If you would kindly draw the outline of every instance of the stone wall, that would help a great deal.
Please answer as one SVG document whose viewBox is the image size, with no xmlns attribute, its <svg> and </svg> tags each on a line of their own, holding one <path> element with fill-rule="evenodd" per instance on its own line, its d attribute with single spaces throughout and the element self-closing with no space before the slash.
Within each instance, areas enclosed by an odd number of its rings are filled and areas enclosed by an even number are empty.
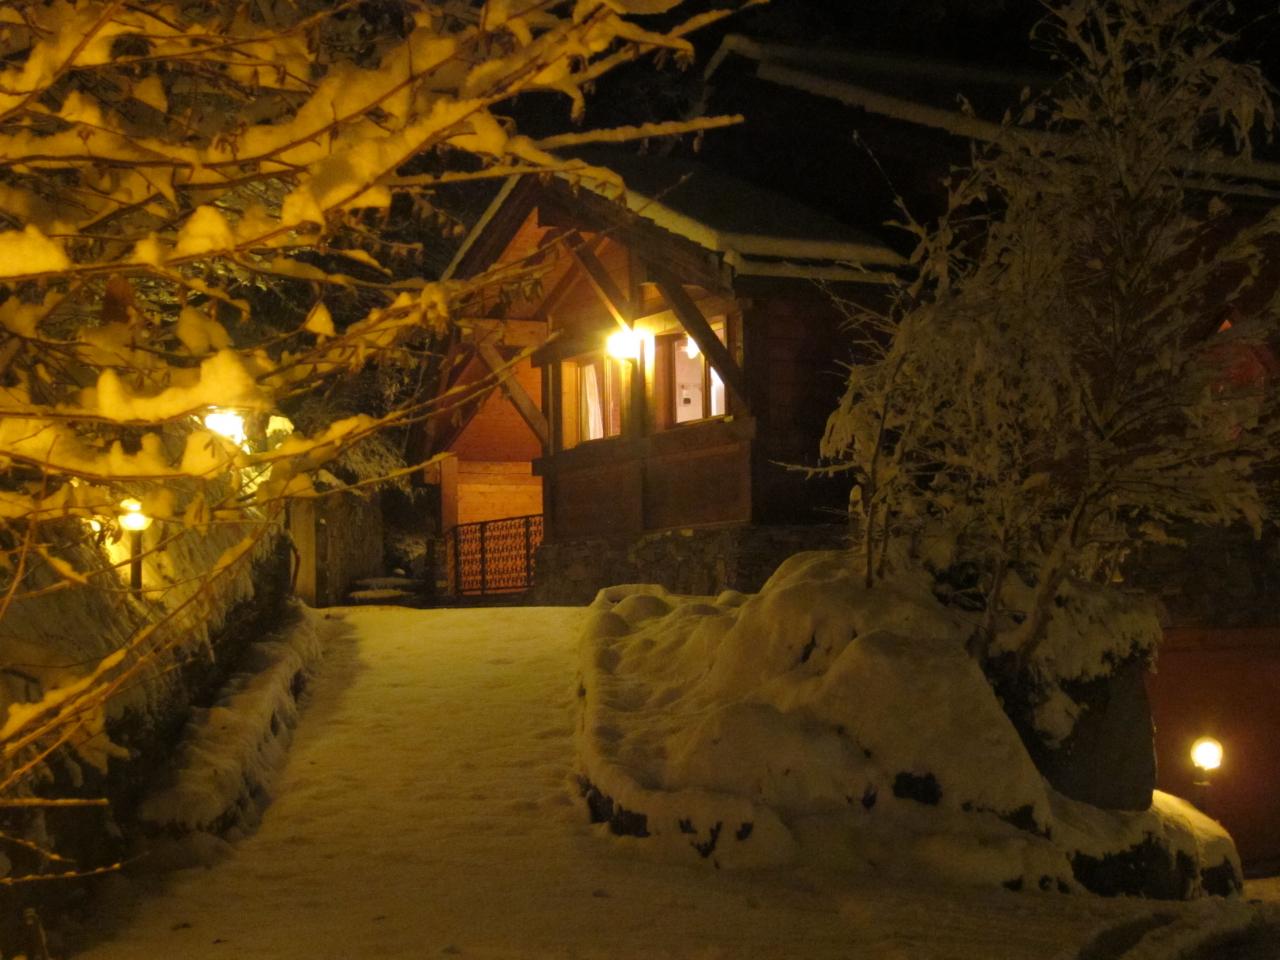
<svg viewBox="0 0 1280 960">
<path fill-rule="evenodd" d="M 297 552 L 295 586 L 296 594 L 310 606 L 321 607 L 342 603 L 355 580 L 383 575 L 384 571 L 383 516 L 378 498 L 342 493 L 310 500 L 299 500 L 290 504 L 288 528 Z"/>
<path fill-rule="evenodd" d="M 726 589 L 755 593 L 784 559 L 803 550 L 836 549 L 847 546 L 847 529 L 843 524 L 779 526 L 740 525 L 679 529 L 650 533 L 633 542 L 601 540 L 579 540 L 545 543 L 538 549 L 534 589 L 531 598 L 534 603 L 588 603 L 600 588 L 614 584 L 644 582 L 660 584 L 675 593 L 713 596 Z"/>
</svg>

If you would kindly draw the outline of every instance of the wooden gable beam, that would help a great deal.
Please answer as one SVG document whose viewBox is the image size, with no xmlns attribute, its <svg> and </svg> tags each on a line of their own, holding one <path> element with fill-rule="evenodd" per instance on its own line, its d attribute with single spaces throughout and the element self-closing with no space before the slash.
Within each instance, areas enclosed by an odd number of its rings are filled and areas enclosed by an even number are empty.
<svg viewBox="0 0 1280 960">
<path fill-rule="evenodd" d="M 576 259 L 571 258 L 564 273 L 552 288 L 543 298 L 536 311 L 536 315 L 544 321 L 549 320 L 557 306 L 580 277 L 580 268 Z"/>
<path fill-rule="evenodd" d="M 490 342 L 482 342 L 477 347 L 477 354 L 499 379 L 499 385 L 521 417 L 538 439 L 544 451 L 550 449 L 551 434 L 549 422 L 518 381 L 497 349 Z"/>
<path fill-rule="evenodd" d="M 592 288 L 618 324 L 622 327 L 630 329 L 632 325 L 632 313 L 631 306 L 614 281 L 612 277 L 590 247 L 584 243 L 579 235 L 571 234 L 567 239 L 568 247 L 577 263 L 581 268 Z"/>
<path fill-rule="evenodd" d="M 745 378 L 742 370 L 734 361 L 726 347 L 715 334 L 706 318 L 678 279 L 651 264 L 649 270 L 668 306 L 697 345 L 726 386 L 730 389 L 745 411 L 750 411 Z"/>
<path fill-rule="evenodd" d="M 428 454 L 433 455 L 450 449 L 478 412 L 488 391 L 487 390 L 463 400 L 455 401 L 433 414 L 427 421 Z M 479 381 L 485 374 L 485 366 L 480 362 L 472 346 L 460 343 L 451 360 L 454 365 L 436 398 L 441 401 L 451 391 Z M 471 355 L 462 360 L 464 351 Z"/>
</svg>

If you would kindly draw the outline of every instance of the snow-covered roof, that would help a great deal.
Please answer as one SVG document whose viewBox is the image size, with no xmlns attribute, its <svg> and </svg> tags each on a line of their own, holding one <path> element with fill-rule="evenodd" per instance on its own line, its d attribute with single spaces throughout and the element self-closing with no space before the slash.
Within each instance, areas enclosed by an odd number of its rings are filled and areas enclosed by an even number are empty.
<svg viewBox="0 0 1280 960">
<path fill-rule="evenodd" d="M 606 167 L 619 175 L 627 186 L 627 208 L 656 225 L 722 255 L 739 275 L 809 275 L 818 263 L 875 266 L 901 266 L 905 262 L 901 256 L 868 233 L 852 227 L 785 196 L 759 187 L 693 160 L 658 156 L 638 156 L 617 151 L 591 150 L 580 154 L 587 162 Z"/>
<path fill-rule="evenodd" d="M 734 53 L 758 64 L 757 75 L 770 80 L 772 71 L 796 70 L 815 80 L 824 80 L 836 85 L 859 85 L 881 90 L 890 89 L 901 98 L 923 106 L 955 108 L 959 92 L 972 102 L 990 101 L 1002 110 L 1022 88 L 1043 89 L 1055 83 L 1054 75 L 1035 71 L 997 69 L 985 66 L 877 53 L 865 53 L 763 42 L 743 35 L 731 34 L 724 39 L 704 70 L 704 77 L 710 79 Z"/>
<path fill-rule="evenodd" d="M 1001 123 L 979 118 L 983 114 L 1000 117 L 1016 100 L 1025 86 L 1037 91 L 1051 87 L 1056 79 L 1051 75 L 1025 71 L 1003 71 L 984 67 L 891 56 L 770 44 L 737 34 L 726 37 L 703 73 L 709 80 L 734 54 L 755 63 L 754 74 L 759 79 L 896 120 L 938 130 L 967 139 L 991 141 L 1001 133 Z M 1208 177 L 1244 178 L 1270 185 L 1280 184 L 1280 163 L 1265 160 L 1196 155 L 1188 164 Z M 1208 180 L 1205 186 L 1274 198 L 1274 193 L 1244 184 L 1227 184 Z M 971 112 L 959 109 L 960 96 L 975 109 Z"/>
<path fill-rule="evenodd" d="M 576 153 L 585 163 L 611 170 L 626 184 L 626 207 L 640 218 L 717 254 L 740 276 L 791 277 L 869 282 L 884 278 L 872 268 L 894 268 L 906 265 L 902 256 L 867 232 L 849 226 L 798 202 L 692 160 L 659 156 L 639 156 L 614 150 L 588 149 Z M 475 242 L 511 194 L 517 179 L 512 177 L 491 203 L 449 265 L 444 277 L 451 277 Z M 572 169 L 560 175 L 600 194 L 616 196 L 613 185 L 578 176 Z"/>
</svg>

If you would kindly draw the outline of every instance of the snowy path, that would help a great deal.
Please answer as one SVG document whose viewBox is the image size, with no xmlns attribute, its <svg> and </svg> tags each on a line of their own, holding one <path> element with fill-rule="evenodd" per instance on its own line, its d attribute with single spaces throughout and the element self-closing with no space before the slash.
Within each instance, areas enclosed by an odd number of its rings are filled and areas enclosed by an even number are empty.
<svg viewBox="0 0 1280 960">
<path fill-rule="evenodd" d="M 740 960 L 853 958 L 880 960 L 1045 960 L 1087 940 L 1090 932 L 1113 919 L 1151 912 L 1153 904 L 987 891 L 902 889 L 871 879 L 831 878 L 803 871 L 745 874 L 663 863 L 646 856 L 642 841 L 613 839 L 589 826 L 571 784 L 571 711 L 574 637 L 582 610 L 565 608 L 420 611 L 377 607 L 344 611 L 355 634 L 337 642 L 317 679 L 273 803 L 259 831 L 214 868 L 181 871 L 80 957 L 95 960 L 266 960 L 353 960 L 439 957 Z"/>
</svg>

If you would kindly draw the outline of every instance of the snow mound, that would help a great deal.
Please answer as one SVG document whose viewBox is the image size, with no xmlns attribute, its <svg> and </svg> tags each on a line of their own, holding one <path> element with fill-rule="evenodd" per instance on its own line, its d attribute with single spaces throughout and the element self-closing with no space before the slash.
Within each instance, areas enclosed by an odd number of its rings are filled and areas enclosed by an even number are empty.
<svg viewBox="0 0 1280 960">
<path fill-rule="evenodd" d="M 1211 868 L 1227 860 L 1240 875 L 1233 847 L 1222 829 L 1183 802 L 1159 794 L 1150 811 L 1124 815 L 1078 804 L 1057 794 L 1042 778 L 982 672 L 965 650 L 966 619 L 936 601 L 924 576 L 864 588 L 847 552 L 802 553 L 785 562 L 754 597 L 682 598 L 650 584 L 602 589 L 590 608 L 580 646 L 577 746 L 582 788 L 595 820 L 607 821 L 615 832 L 652 838 L 655 845 L 700 856 L 722 866 L 777 864 L 802 856 L 840 866 L 1014 887 L 1080 889 L 1077 868 L 1152 843 Z"/>
<path fill-rule="evenodd" d="M 298 618 L 278 634 L 255 643 L 246 657 L 246 670 L 233 676 L 214 706 L 195 711 L 184 734 L 171 782 L 146 798 L 139 807 L 139 820 L 161 830 L 180 833 L 199 831 L 217 833 L 234 826 L 254 824 L 272 782 L 283 761 L 298 717 L 298 697 L 340 623 L 298 604 Z"/>
</svg>

